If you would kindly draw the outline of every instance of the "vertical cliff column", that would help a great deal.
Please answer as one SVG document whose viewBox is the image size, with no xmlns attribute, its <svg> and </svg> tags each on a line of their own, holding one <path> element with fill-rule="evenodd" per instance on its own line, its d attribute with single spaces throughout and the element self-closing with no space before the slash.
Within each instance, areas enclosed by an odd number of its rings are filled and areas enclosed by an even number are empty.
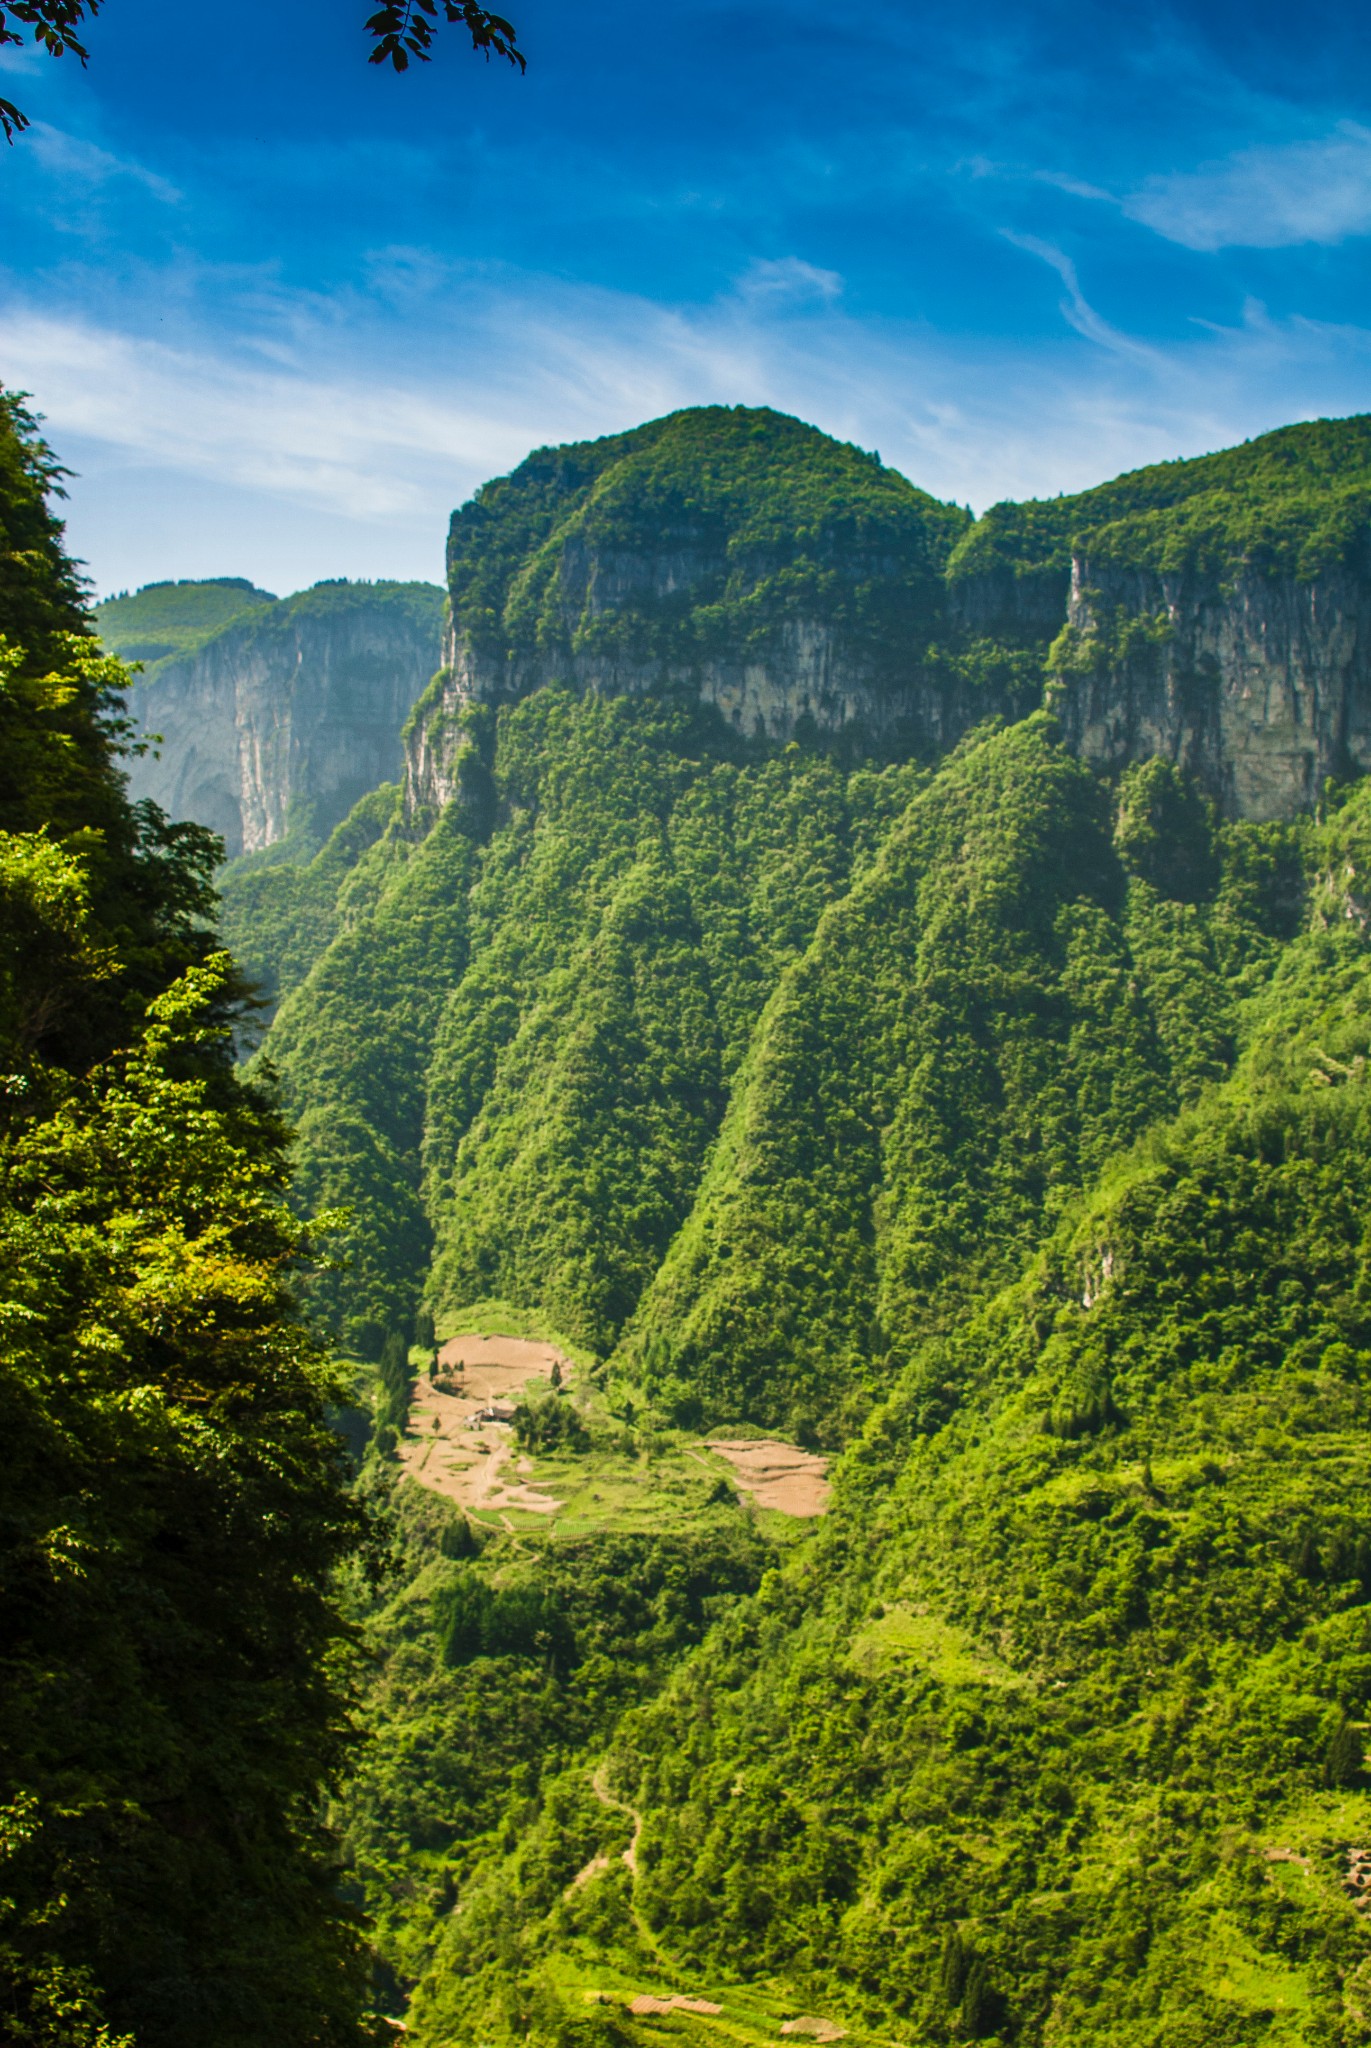
<svg viewBox="0 0 1371 2048">
<path fill-rule="evenodd" d="M 1109 771 L 1156 753 L 1199 775 L 1229 815 L 1256 820 L 1290 817 L 1313 802 L 1328 776 L 1363 772 L 1371 763 L 1371 578 L 1348 563 L 1308 580 L 1241 567 L 1227 583 L 1191 572 L 1170 575 L 1098 565 L 1079 555 L 1073 562 L 1068 624 L 1049 657 L 1052 699 L 1070 741 L 1089 761 Z"/>
</svg>

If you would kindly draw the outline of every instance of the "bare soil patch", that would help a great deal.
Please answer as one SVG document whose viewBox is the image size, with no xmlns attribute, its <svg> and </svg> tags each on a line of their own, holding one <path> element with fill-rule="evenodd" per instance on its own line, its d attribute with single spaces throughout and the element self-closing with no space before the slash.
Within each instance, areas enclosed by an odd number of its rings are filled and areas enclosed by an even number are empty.
<svg viewBox="0 0 1371 2048">
<path fill-rule="evenodd" d="M 733 1468 L 738 1485 L 754 1498 L 758 1504 L 801 1519 L 825 1513 L 831 1491 L 826 1477 L 828 1458 L 776 1440 L 713 1440 L 700 1448 L 724 1457 Z"/>
<path fill-rule="evenodd" d="M 439 1350 L 436 1386 L 432 1372 L 420 1376 L 414 1390 L 407 1433 L 397 1451 L 406 1476 L 464 1508 L 497 1513 L 510 1509 L 553 1515 L 562 1503 L 524 1482 L 527 1460 L 518 1460 L 519 1475 L 509 1469 L 514 1449 L 509 1424 L 485 1417 L 491 1407 L 507 1409 L 530 1382 L 550 1382 L 554 1364 L 560 1367 L 562 1385 L 571 1383 L 572 1363 L 552 1345 L 530 1340 L 472 1333 L 452 1337 Z"/>
<path fill-rule="evenodd" d="M 836 2023 L 820 2017 L 807 2015 L 784 2022 L 779 2030 L 783 2036 L 800 2036 L 823 2042 L 831 2042 L 845 2037 L 846 2029 Z"/>
<path fill-rule="evenodd" d="M 707 2015 L 718 2015 L 722 2009 L 720 2005 L 705 1999 L 682 1994 L 674 1994 L 667 1997 L 659 1997 L 646 1993 L 635 1996 L 631 2001 L 629 2009 L 634 2015 L 666 2014 L 676 2011 L 684 2011 Z"/>
</svg>

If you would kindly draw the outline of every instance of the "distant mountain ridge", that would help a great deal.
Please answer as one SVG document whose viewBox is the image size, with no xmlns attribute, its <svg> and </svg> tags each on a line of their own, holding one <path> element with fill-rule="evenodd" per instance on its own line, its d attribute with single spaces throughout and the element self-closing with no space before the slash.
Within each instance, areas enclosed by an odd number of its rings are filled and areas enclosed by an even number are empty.
<svg viewBox="0 0 1371 2048">
<path fill-rule="evenodd" d="M 153 664 L 130 695 L 129 706 L 139 738 L 160 735 L 160 743 L 127 766 L 130 795 L 152 798 L 173 815 L 191 817 L 221 834 L 230 857 L 260 852 L 287 839 L 311 853 L 369 791 L 398 775 L 402 763 L 401 728 L 438 662 L 443 595 L 426 584 L 326 582 L 282 600 L 227 578 L 219 582 L 154 586 L 99 608 L 98 623 L 112 650 Z"/>
<path fill-rule="evenodd" d="M 241 579 L 152 585 L 102 604 L 96 615 L 110 648 L 149 667 L 132 703 L 139 731 L 162 734 L 161 756 L 133 766 L 131 789 L 221 831 L 231 856 L 261 853 L 290 834 L 311 853 L 369 790 L 403 776 L 410 818 L 434 818 L 455 795 L 469 709 L 514 703 L 553 683 L 607 696 L 681 692 L 715 712 L 740 740 L 763 747 L 805 737 L 854 757 L 935 759 L 986 717 L 1019 718 L 1046 702 L 1081 757 L 1110 773 L 1158 753 L 1196 776 L 1230 817 L 1291 817 L 1371 760 L 1371 424 L 1365 418 L 1294 426 L 1214 456 L 1154 465 L 1070 498 L 993 506 L 980 518 L 929 497 L 874 457 L 765 408 L 691 409 L 596 442 L 540 450 L 453 515 L 448 546 L 449 612 L 434 586 L 330 583 L 281 601 Z"/>
<path fill-rule="evenodd" d="M 275 594 L 259 589 L 246 578 L 225 577 L 209 579 L 184 579 L 146 585 L 135 591 L 116 594 L 94 608 L 93 614 L 101 639 L 111 651 L 127 661 L 141 663 L 148 679 L 168 660 L 189 655 L 236 618 L 278 601 Z"/>
</svg>

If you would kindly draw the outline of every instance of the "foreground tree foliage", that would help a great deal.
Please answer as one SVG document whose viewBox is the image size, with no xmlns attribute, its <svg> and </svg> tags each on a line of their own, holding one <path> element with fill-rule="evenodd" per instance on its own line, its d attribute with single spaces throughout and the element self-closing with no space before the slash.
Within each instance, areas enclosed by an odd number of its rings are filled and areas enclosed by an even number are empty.
<svg viewBox="0 0 1371 2048">
<path fill-rule="evenodd" d="M 363 1945 L 335 1896 L 317 1808 L 346 1751 L 345 1636 L 328 1589 L 358 1535 L 336 1440 L 322 1419 L 333 1371 L 296 1312 L 293 1277 L 308 1234 L 286 1205 L 288 1133 L 266 1097 L 234 1078 L 230 1027 L 243 999 L 233 966 L 206 928 L 215 842 L 126 801 L 118 771 L 120 668 L 96 654 L 47 498 L 54 469 L 20 404 L 1 397 L 0 422 L 0 1342 L 0 2039 L 27 2044 L 296 2044 L 355 2040 L 363 1983 Z"/>
</svg>

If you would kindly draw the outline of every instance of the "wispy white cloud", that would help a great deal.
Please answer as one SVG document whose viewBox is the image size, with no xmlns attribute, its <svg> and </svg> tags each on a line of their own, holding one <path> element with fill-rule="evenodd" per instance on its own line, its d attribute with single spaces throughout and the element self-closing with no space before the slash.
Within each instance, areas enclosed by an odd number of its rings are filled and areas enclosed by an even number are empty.
<svg viewBox="0 0 1371 2048">
<path fill-rule="evenodd" d="M 0 360 L 6 382 L 30 387 L 53 427 L 122 451 L 131 462 L 327 507 L 357 520 L 381 521 L 424 504 L 426 476 L 505 464 L 524 452 L 518 430 L 503 432 L 484 408 L 359 374 L 312 374 L 301 364 L 264 366 L 233 358 L 205 335 L 197 348 L 177 348 L 75 319 L 18 311 L 0 317 Z"/>
<path fill-rule="evenodd" d="M 834 271 L 821 268 L 793 256 L 780 259 L 755 261 L 737 283 L 740 296 L 754 302 L 770 302 L 775 305 L 814 302 L 830 303 L 842 295 L 843 278 Z"/>
<path fill-rule="evenodd" d="M 0 45 L 0 72 L 15 74 L 41 73 L 50 61 L 41 47 L 35 43 Z"/>
<path fill-rule="evenodd" d="M 131 158 L 111 152 L 86 139 L 36 120 L 25 137 L 23 147 L 51 177 L 86 188 L 103 187 L 118 179 L 132 180 L 157 199 L 170 204 L 178 203 L 183 195 L 173 183 Z"/>
<path fill-rule="evenodd" d="M 917 324 L 857 320 L 821 285 L 800 302 L 740 285 L 707 304 L 669 307 L 635 296 L 528 276 L 426 280 L 424 337 L 402 316 L 333 322 L 313 298 L 277 294 L 269 354 L 250 348 L 207 309 L 168 341 L 64 311 L 19 305 L 0 311 L 0 379 L 32 389 L 60 455 L 88 474 L 72 486 L 73 537 L 103 589 L 178 573 L 245 573 L 278 590 L 330 573 L 435 573 L 448 512 L 486 478 L 508 470 L 536 445 L 615 431 L 689 403 L 769 403 L 879 453 L 928 490 L 973 503 L 1077 489 L 1144 462 L 1221 447 L 1294 418 L 1358 410 L 1371 377 L 1371 331 L 1272 318 L 1253 305 L 1237 327 L 1195 325 L 1184 342 L 1146 347 L 1119 333 L 1086 302 L 1070 259 L 1050 243 L 1020 244 L 1062 278 L 1066 323 L 1057 342 L 944 338 Z"/>
<path fill-rule="evenodd" d="M 1063 173 L 1039 169 L 1030 174 L 1034 181 L 1088 200 L 1116 203 L 1113 194 L 1099 186 Z"/>
<path fill-rule="evenodd" d="M 1067 296 L 1061 303 L 1062 311 L 1069 325 L 1085 338 L 1121 356 L 1147 363 L 1156 363 L 1156 351 L 1137 341 L 1109 323 L 1089 304 L 1080 288 L 1075 264 L 1059 247 L 1034 236 L 1004 229 L 1004 238 L 1024 252 L 1039 258 L 1057 273 L 1066 287 Z"/>
<path fill-rule="evenodd" d="M 1371 130 L 1348 120 L 1323 137 L 1275 145 L 1254 146 L 1190 172 L 1154 176 L 1122 201 L 1124 214 L 1185 247 L 1209 253 L 1228 246 L 1275 248 L 1307 243 L 1331 244 L 1371 231 Z"/>
</svg>

